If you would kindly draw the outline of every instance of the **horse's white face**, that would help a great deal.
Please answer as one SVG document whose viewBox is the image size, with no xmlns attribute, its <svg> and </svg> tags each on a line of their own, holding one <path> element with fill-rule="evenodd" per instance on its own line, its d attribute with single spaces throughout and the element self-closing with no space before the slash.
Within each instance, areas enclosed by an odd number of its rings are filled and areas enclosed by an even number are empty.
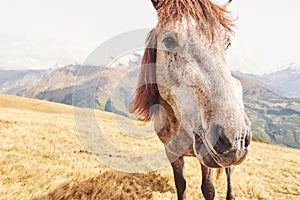
<svg viewBox="0 0 300 200">
<path fill-rule="evenodd" d="M 201 162 L 209 167 L 223 167 L 238 164 L 243 161 L 247 153 L 251 137 L 250 123 L 245 113 L 243 103 L 242 94 L 242 90 L 240 82 L 232 77 L 226 62 L 226 50 L 230 43 L 230 39 L 225 31 L 216 35 L 213 43 L 208 39 L 206 35 L 201 33 L 197 27 L 197 23 L 192 20 L 183 19 L 181 22 L 167 24 L 163 29 L 156 29 L 157 39 L 156 78 L 160 95 L 165 101 L 169 103 L 177 117 L 181 120 L 181 125 L 193 138 L 194 151 Z"/>
</svg>

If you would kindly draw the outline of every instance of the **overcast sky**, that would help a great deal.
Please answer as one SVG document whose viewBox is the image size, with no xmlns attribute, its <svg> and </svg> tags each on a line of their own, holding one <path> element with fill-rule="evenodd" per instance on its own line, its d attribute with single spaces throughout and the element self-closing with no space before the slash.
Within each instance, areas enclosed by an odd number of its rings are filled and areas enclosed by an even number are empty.
<svg viewBox="0 0 300 200">
<path fill-rule="evenodd" d="M 92 51 L 105 41 L 116 35 L 124 32 L 142 28 L 153 28 L 156 23 L 156 13 L 149 0 L 111 0 L 107 1 L 97 0 L 76 1 L 72 0 L 2 0 L 0 10 L 0 69 L 28 69 L 51 68 L 77 63 L 83 63 Z M 300 0 L 276 1 L 272 0 L 233 0 L 230 8 L 234 17 L 239 18 L 236 22 L 237 26 L 231 49 L 228 54 L 230 64 L 232 69 L 247 72 L 258 73 L 272 71 L 277 68 L 293 63 L 300 66 L 300 29 L 299 25 L 300 13 Z M 225 2 L 220 0 L 216 2 Z"/>
</svg>

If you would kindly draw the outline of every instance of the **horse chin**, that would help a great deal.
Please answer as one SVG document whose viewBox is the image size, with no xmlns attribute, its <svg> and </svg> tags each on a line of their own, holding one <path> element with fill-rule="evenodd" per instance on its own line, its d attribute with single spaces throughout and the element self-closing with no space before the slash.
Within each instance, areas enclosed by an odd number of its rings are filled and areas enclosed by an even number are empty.
<svg viewBox="0 0 300 200">
<path fill-rule="evenodd" d="M 248 153 L 248 149 L 238 150 L 232 150 L 224 154 L 215 154 L 211 155 L 212 153 L 211 149 L 205 145 L 198 134 L 195 134 L 195 138 L 193 143 L 194 151 L 194 152 L 200 163 L 210 168 L 224 168 L 229 167 L 233 165 L 238 165 L 242 163 L 245 159 Z"/>
<path fill-rule="evenodd" d="M 200 162 L 202 164 L 206 166 L 206 167 L 213 168 L 220 168 L 221 166 L 215 162 L 215 161 L 210 155 L 207 150 L 207 149 L 201 140 L 198 139 L 200 138 L 195 137 L 194 144 L 194 152 L 197 158 Z"/>
</svg>

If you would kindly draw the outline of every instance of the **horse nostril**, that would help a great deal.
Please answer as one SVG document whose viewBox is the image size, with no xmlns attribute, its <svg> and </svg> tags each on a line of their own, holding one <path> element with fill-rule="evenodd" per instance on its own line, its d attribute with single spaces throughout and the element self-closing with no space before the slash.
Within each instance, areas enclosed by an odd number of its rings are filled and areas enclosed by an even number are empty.
<svg viewBox="0 0 300 200">
<path fill-rule="evenodd" d="M 228 152 L 231 148 L 232 147 L 229 141 L 224 134 L 224 129 L 219 125 L 213 125 L 211 131 L 213 132 L 211 132 L 213 137 L 212 140 L 214 148 L 218 153 L 223 153 Z"/>
<path fill-rule="evenodd" d="M 228 140 L 226 140 L 228 139 L 222 136 L 220 136 L 215 145 L 214 148 L 217 152 L 222 153 L 228 152 L 231 148 L 231 146 Z"/>
<path fill-rule="evenodd" d="M 246 136 L 245 139 L 245 144 L 244 142 L 246 149 L 250 144 L 252 139 L 252 135 L 251 131 L 249 131 Z"/>
</svg>

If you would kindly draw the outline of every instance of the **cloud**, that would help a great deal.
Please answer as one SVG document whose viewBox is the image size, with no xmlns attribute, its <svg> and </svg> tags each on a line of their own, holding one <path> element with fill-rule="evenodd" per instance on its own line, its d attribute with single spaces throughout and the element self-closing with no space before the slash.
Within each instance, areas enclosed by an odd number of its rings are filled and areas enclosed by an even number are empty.
<svg viewBox="0 0 300 200">
<path fill-rule="evenodd" d="M 119 33 L 141 28 L 154 27 L 156 23 L 156 13 L 151 4 L 150 0 L 143 1 L 139 0 L 131 0 L 130 4 L 126 1 L 115 0 L 107 1 L 92 0 L 86 1 L 57 0 L 47 1 L 27 0 L 3 1 L 0 10 L 0 68 L 49 68 L 58 63 L 62 65 L 74 63 L 82 63 L 95 48 L 106 40 Z M 264 71 L 269 71 L 276 67 L 291 63 L 300 64 L 300 44 L 299 40 L 300 28 L 296 25 L 295 20 L 300 18 L 300 13 L 297 9 L 300 4 L 299 0 L 289 0 L 288 4 L 280 1 L 262 0 L 252 0 L 250 1 L 233 1 L 230 9 L 234 16 L 238 17 L 236 33 L 233 37 L 232 48 L 229 54 L 229 64 L 236 70 L 260 73 Z M 222 4 L 227 0 L 214 0 Z"/>
<path fill-rule="evenodd" d="M 85 44 L 76 43 L 73 41 L 54 39 L 56 38 L 28 38 L 23 36 L 7 35 L 2 34 L 0 41 L 0 68 L 5 69 L 30 69 L 51 68 L 57 66 L 61 66 L 69 64 L 80 63 L 84 62 L 85 57 L 89 54 L 93 44 L 83 43 Z"/>
</svg>

